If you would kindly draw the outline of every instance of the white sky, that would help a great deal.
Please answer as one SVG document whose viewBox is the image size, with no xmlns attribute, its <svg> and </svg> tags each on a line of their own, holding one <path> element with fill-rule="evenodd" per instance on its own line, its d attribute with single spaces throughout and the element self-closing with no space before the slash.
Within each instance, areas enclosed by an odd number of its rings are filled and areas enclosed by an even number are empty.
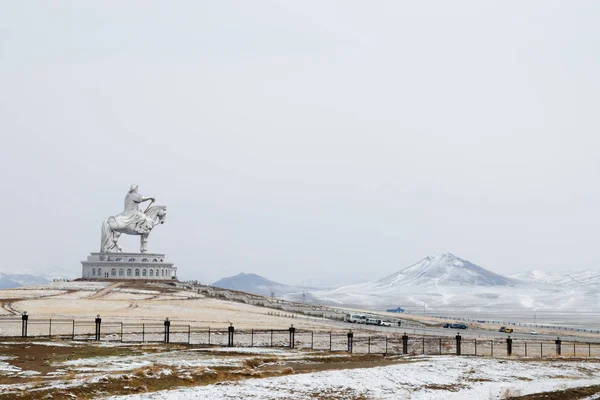
<svg viewBox="0 0 600 400">
<path fill-rule="evenodd" d="M 222 1 L 158 2 L 5 1 L 0 4 L 0 165 L 2 217 L 0 270 L 4 272 L 44 271 L 56 266 L 79 274 L 81 262 L 90 251 L 99 251 L 101 220 L 122 211 L 122 201 L 131 183 L 139 183 L 141 193 L 169 206 L 168 221 L 150 234 L 149 251 L 165 252 L 180 269 L 179 276 L 209 281 L 240 272 L 252 272 L 289 284 L 317 278 L 327 283 L 378 279 L 431 254 L 448 251 L 504 275 L 530 269 L 553 270 L 597 269 L 600 259 L 597 249 L 600 195 L 599 184 L 600 3 L 592 1 L 437 1 L 423 2 L 395 1 Z M 122 241 L 125 250 L 137 251 L 137 237 Z"/>
</svg>

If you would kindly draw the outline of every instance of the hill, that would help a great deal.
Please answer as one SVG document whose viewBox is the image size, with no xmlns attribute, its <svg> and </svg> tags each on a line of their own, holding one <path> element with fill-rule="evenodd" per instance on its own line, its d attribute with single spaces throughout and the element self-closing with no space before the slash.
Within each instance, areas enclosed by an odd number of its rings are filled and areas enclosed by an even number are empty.
<svg viewBox="0 0 600 400">
<path fill-rule="evenodd" d="M 25 274 L 4 274 L 0 273 L 0 289 L 5 289 L 16 288 L 25 286 L 29 286 L 42 284 L 50 282 L 47 278 L 41 276 Z"/>
<path fill-rule="evenodd" d="M 241 273 L 237 275 L 221 279 L 211 285 L 213 286 L 267 296 L 270 296 L 272 292 L 277 296 L 296 292 L 300 292 L 304 289 L 297 287 L 287 285 L 272 281 L 256 274 L 248 273 Z"/>
<path fill-rule="evenodd" d="M 509 286 L 515 284 L 514 280 L 492 272 L 461 258 L 449 253 L 427 257 L 415 264 L 405 268 L 377 282 L 382 285 L 387 286 L 403 285 L 414 286 L 428 286 L 432 285 L 437 286 Z"/>
<path fill-rule="evenodd" d="M 383 309 L 401 306 L 411 312 L 422 312 L 426 310 L 439 312 L 446 311 L 459 315 L 467 308 L 476 308 L 487 307 L 496 309 L 509 307 L 521 309 L 542 306 L 548 303 L 547 293 L 542 293 L 533 298 L 528 293 L 530 288 L 526 283 L 495 273 L 450 253 L 445 253 L 427 257 L 412 265 L 379 280 L 360 284 L 342 286 L 332 290 L 309 291 L 306 297 L 317 303 L 358 307 L 368 309 Z M 298 294 L 286 296 L 291 300 L 298 300 Z"/>
</svg>

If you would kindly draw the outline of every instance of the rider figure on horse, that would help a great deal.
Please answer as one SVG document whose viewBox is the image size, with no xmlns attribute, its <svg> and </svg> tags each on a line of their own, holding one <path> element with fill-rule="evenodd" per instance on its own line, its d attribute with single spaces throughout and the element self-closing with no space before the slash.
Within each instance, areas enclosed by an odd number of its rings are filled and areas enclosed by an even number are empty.
<svg viewBox="0 0 600 400">
<path fill-rule="evenodd" d="M 135 224 L 136 228 L 140 228 L 135 230 L 139 232 L 145 230 L 142 224 L 147 220 L 146 215 L 141 212 L 138 205 L 144 202 L 149 201 L 153 202 L 156 200 L 152 197 L 144 197 L 138 193 L 138 184 L 132 184 L 130 189 L 125 198 L 124 203 L 124 211 L 119 215 L 129 220 L 128 224 Z"/>
<path fill-rule="evenodd" d="M 146 249 L 147 239 L 150 232 L 156 225 L 164 223 L 166 215 L 166 206 L 151 206 L 155 199 L 152 197 L 144 197 L 138 193 L 138 185 L 132 184 L 124 200 L 124 211 L 118 215 L 107 218 L 103 223 L 102 229 L 101 248 L 101 252 L 120 252 L 121 250 L 117 243 L 119 236 L 123 233 L 130 235 L 141 235 L 140 252 L 145 253 Z M 151 202 L 144 212 L 140 211 L 139 204 L 147 201 Z"/>
</svg>

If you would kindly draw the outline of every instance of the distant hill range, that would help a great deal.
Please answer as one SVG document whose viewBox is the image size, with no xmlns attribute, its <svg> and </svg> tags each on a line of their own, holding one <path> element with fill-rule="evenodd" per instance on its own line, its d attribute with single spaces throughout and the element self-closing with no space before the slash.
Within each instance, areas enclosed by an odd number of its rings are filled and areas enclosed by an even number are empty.
<svg viewBox="0 0 600 400">
<path fill-rule="evenodd" d="M 483 319 L 509 312 L 525 315 L 558 315 L 567 310 L 582 310 L 586 312 L 599 310 L 600 271 L 586 271 L 562 273 L 533 271 L 520 273 L 509 277 L 493 272 L 450 253 L 444 253 L 427 257 L 384 278 L 363 283 L 340 286 L 335 288 L 319 289 L 286 285 L 271 281 L 255 274 L 241 274 L 214 282 L 216 286 L 269 296 L 273 291 L 277 297 L 293 301 L 305 301 L 318 304 L 352 307 L 379 311 L 401 307 L 410 313 L 426 313 L 435 315 L 476 316 Z"/>
<path fill-rule="evenodd" d="M 272 281 L 256 274 L 248 273 L 241 273 L 237 275 L 221 279 L 213 283 L 212 286 L 251 293 L 261 295 L 270 296 L 273 292 L 275 296 L 279 297 L 286 294 L 301 292 L 306 289 L 307 290 L 311 289 L 287 285 Z"/>
<path fill-rule="evenodd" d="M 30 286 L 48 283 L 50 280 L 44 277 L 36 275 L 22 274 L 4 274 L 0 273 L 0 289 L 5 289 L 16 288 L 26 286 Z"/>
<path fill-rule="evenodd" d="M 359 284 L 341 286 L 335 289 L 308 291 L 305 297 L 313 302 L 325 304 L 351 306 L 369 309 L 384 309 L 400 307 L 416 310 L 452 308 L 459 309 L 487 304 L 501 305 L 518 303 L 521 299 L 515 295 L 504 298 L 501 294 L 528 285 L 524 282 L 495 273 L 450 253 L 444 253 L 425 258 L 382 279 Z M 298 293 L 285 296 L 290 300 L 299 300 Z"/>
</svg>

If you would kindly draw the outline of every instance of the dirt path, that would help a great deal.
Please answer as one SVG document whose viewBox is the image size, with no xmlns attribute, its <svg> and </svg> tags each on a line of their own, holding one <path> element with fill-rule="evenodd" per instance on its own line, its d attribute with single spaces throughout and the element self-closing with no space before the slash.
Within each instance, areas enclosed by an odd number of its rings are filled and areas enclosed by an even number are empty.
<svg viewBox="0 0 600 400">
<path fill-rule="evenodd" d="M 94 294 L 94 295 L 87 297 L 87 299 L 95 299 L 103 297 L 113 290 L 123 285 L 123 282 L 118 282 L 108 286 Z"/>
<path fill-rule="evenodd" d="M 2 308 L 12 315 L 20 315 L 20 312 L 19 312 L 12 307 L 12 301 L 3 301 L 2 304 Z M 17 301 L 19 300 L 18 298 Z"/>
</svg>

